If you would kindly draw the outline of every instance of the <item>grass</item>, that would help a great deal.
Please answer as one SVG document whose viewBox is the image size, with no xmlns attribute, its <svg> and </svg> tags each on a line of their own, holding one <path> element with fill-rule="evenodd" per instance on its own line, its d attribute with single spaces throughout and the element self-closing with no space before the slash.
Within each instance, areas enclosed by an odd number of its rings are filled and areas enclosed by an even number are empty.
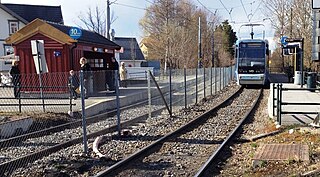
<svg viewBox="0 0 320 177">
<path fill-rule="evenodd" d="M 251 147 L 256 148 L 258 147 L 258 144 L 256 143 L 251 143 Z"/>
</svg>

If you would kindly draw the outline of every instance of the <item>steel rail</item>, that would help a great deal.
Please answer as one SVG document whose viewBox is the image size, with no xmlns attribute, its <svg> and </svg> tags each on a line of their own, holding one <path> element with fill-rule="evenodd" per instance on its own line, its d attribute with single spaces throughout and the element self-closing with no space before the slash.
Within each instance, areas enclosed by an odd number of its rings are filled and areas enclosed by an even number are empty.
<svg viewBox="0 0 320 177">
<path fill-rule="evenodd" d="M 74 128 L 78 127 L 82 125 L 82 120 L 77 120 L 77 121 L 65 123 L 60 125 L 54 126 L 47 128 L 41 130 L 35 131 L 21 135 L 16 136 L 5 139 L 1 139 L 0 142 L 0 148 L 2 147 L 6 147 L 12 145 L 16 145 L 11 143 L 19 143 L 28 139 L 47 135 L 53 133 L 57 132 L 62 131 L 69 128 Z M 114 115 L 116 114 L 116 110 L 113 110 L 103 113 L 86 118 L 87 125 L 89 125 L 105 119 L 106 116 Z M 121 107 L 119 111 L 127 110 L 131 108 L 135 107 L 148 103 L 148 100 L 144 100 L 128 106 Z M 153 100 L 156 100 L 161 98 L 160 94 L 159 96 L 154 97 Z M 181 99 L 172 104 L 174 104 L 179 103 L 182 99 Z M 12 122 L 14 121 L 8 121 L 8 123 Z M 169 93 L 165 93 L 166 95 Z"/>
<path fill-rule="evenodd" d="M 57 132 L 62 131 L 69 128 L 74 128 L 78 127 L 82 125 L 82 120 L 76 120 L 76 121 L 65 123 L 60 125 L 54 126 L 40 130 L 12 137 L 5 139 L 0 140 L 0 148 L 3 147 L 7 147 L 5 146 L 11 145 L 13 145 L 9 143 L 15 143 L 23 141 L 27 139 L 34 138 L 46 135 Z M 105 116 L 115 115 L 116 113 L 116 109 L 114 110 L 110 110 L 106 112 L 91 116 L 86 119 L 88 125 L 92 124 L 105 119 L 107 117 Z M 120 108 L 120 111 L 126 110 L 148 103 L 148 100 L 143 100 L 131 105 L 125 106 Z M 153 99 L 153 100 L 161 98 L 158 96 L 154 98 Z M 16 120 L 12 121 L 5 122 L 8 123 L 12 122 L 16 121 Z"/>
<path fill-rule="evenodd" d="M 69 141 L 55 145 L 51 147 L 20 157 L 0 164 L 0 176 L 3 176 L 5 172 L 6 173 L 10 173 L 16 169 L 25 166 L 26 164 L 34 161 L 50 154 L 79 143 L 82 143 L 83 139 L 82 137 L 78 137 L 80 138 L 73 139 Z M 112 126 L 93 133 L 88 134 L 87 137 L 90 138 L 94 138 L 109 133 L 116 132 L 117 130 L 117 124 Z M 149 113 L 145 114 L 137 117 L 130 120 L 125 121 L 120 124 L 121 126 L 125 128 L 131 126 L 132 124 L 139 123 L 147 119 L 149 115 Z M 156 110 L 151 113 L 156 114 L 157 114 L 164 110 L 164 106 L 163 108 Z"/>
<path fill-rule="evenodd" d="M 34 161 L 50 154 L 79 143 L 82 143 L 83 139 L 82 137 L 74 139 L 69 141 L 55 145 L 51 147 L 17 158 L 0 164 L 0 176 L 2 176 L 6 173 L 12 173 L 15 169 L 20 168 L 26 165 L 26 164 Z M 4 143 L 12 142 L 21 141 L 31 138 L 49 134 L 53 131 L 58 131 L 63 130 L 67 128 L 81 126 L 82 123 L 81 120 L 78 121 L 64 124 L 47 129 L 34 132 L 28 134 L 15 137 L 0 141 L 0 147 L 5 145 Z M 147 113 L 142 115 L 126 121 L 122 122 L 119 126 L 126 128 L 136 123 L 140 123 L 145 120 L 149 117 L 149 113 Z M 110 133 L 117 131 L 117 125 L 112 125 L 111 127 L 107 128 L 101 130 L 87 135 L 88 138 L 93 138 Z M 96 122 L 102 119 L 107 115 L 116 112 L 115 110 L 105 113 L 87 118 L 87 124 Z M 149 101 L 147 100 L 143 100 L 145 101 L 121 108 L 123 109 L 138 106 L 144 103 Z M 159 109 L 152 111 L 152 114 L 158 114 L 167 108 L 163 107 L 159 108 Z M 174 104 L 178 103 L 181 101 L 180 99 L 173 103 Z M 153 99 L 159 99 L 159 96 Z"/>
<path fill-rule="evenodd" d="M 250 110 L 247 111 L 247 112 L 242 119 L 238 124 L 236 127 L 223 142 L 219 147 L 210 157 L 198 171 L 196 175 L 193 176 L 195 177 L 200 177 L 204 176 L 204 174 L 208 169 L 215 161 L 217 157 L 222 151 L 227 143 L 236 135 L 236 133 L 243 124 L 245 121 L 256 107 L 259 100 L 262 94 L 262 89 L 260 89 L 260 92 L 256 100 L 255 100 L 253 105 Z"/>
<path fill-rule="evenodd" d="M 120 169 L 126 166 L 130 163 L 139 158 L 143 156 L 146 156 L 150 154 L 151 149 L 160 146 L 169 139 L 190 128 L 190 126 L 193 126 L 202 121 L 206 119 L 211 115 L 219 109 L 221 108 L 240 93 L 243 89 L 243 87 L 241 87 L 232 95 L 215 106 L 211 109 L 196 117 L 196 118 L 184 125 L 172 132 L 160 138 L 149 145 L 134 153 L 128 157 L 113 165 L 109 167 L 109 168 L 98 173 L 95 177 L 101 177 L 110 175 L 115 173 Z"/>
</svg>

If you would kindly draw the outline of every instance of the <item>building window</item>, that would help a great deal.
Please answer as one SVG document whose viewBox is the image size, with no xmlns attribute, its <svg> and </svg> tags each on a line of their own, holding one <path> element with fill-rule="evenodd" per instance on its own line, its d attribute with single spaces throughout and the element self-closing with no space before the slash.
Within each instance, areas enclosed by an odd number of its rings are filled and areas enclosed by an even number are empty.
<svg viewBox="0 0 320 177">
<path fill-rule="evenodd" d="M 19 22 L 17 21 L 9 21 L 9 35 L 11 35 L 17 31 L 18 31 L 19 27 Z"/>
<path fill-rule="evenodd" d="M 318 28 L 320 28 L 320 19 L 318 22 Z"/>
<path fill-rule="evenodd" d="M 4 55 L 9 55 L 14 53 L 14 48 L 12 46 L 8 45 L 4 45 Z"/>
<path fill-rule="evenodd" d="M 103 63 L 103 59 L 88 59 L 89 61 L 90 66 L 93 68 L 103 68 L 104 67 Z"/>
<path fill-rule="evenodd" d="M 320 44 L 320 36 L 318 36 L 318 42 L 316 43 Z"/>
</svg>

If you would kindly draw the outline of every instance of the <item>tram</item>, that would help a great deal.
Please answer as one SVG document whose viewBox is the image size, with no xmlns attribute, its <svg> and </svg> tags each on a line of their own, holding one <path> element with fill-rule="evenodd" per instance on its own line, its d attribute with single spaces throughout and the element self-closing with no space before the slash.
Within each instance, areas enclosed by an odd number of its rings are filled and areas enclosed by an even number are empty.
<svg viewBox="0 0 320 177">
<path fill-rule="evenodd" d="M 236 67 L 235 71 L 237 83 L 239 85 L 267 85 L 269 82 L 269 46 L 267 40 L 259 39 L 245 39 L 237 41 L 236 46 L 235 57 L 236 63 Z"/>
</svg>

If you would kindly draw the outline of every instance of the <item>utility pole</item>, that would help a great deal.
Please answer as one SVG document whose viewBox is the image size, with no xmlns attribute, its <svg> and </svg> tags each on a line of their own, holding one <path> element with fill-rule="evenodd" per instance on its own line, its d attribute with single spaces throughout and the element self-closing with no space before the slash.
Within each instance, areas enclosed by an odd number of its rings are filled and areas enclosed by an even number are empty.
<svg viewBox="0 0 320 177">
<path fill-rule="evenodd" d="M 164 71 L 166 74 L 168 65 L 169 59 L 169 28 L 168 30 L 169 26 L 169 7 L 167 3 L 166 5 L 166 39 L 167 41 L 165 55 Z"/>
<path fill-rule="evenodd" d="M 201 17 L 199 17 L 199 24 L 198 29 L 199 27 L 198 34 L 198 68 L 201 68 L 202 62 L 201 64 L 202 60 L 201 62 L 202 58 L 202 53 L 201 49 L 202 51 L 201 47 L 202 49 L 201 42 Z"/>
<path fill-rule="evenodd" d="M 109 35 L 110 27 L 110 0 L 107 0 L 107 16 L 106 31 L 106 35 L 107 39 L 111 40 L 110 39 L 110 33 Z"/>
<path fill-rule="evenodd" d="M 211 63 L 212 67 L 215 67 L 214 62 L 214 52 L 215 54 L 214 49 L 214 30 L 212 36 L 212 42 L 211 40 L 212 44 L 212 59 Z"/>
</svg>

